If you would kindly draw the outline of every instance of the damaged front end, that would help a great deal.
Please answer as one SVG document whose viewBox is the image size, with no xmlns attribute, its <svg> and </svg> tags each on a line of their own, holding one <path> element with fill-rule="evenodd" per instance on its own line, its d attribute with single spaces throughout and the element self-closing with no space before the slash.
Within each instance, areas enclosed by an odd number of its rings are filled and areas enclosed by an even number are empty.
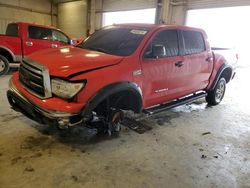
<svg viewBox="0 0 250 188">
<path fill-rule="evenodd" d="M 82 123 L 82 118 L 80 114 L 75 114 L 71 113 L 63 112 L 48 110 L 43 109 L 34 104 L 25 97 L 17 90 L 12 81 L 13 80 L 10 80 L 9 85 L 9 89 L 7 93 L 7 97 L 10 104 L 14 110 L 22 113 L 26 116 L 33 120 L 43 124 L 55 125 L 59 127 L 60 128 L 66 128 L 72 126 L 78 125 Z"/>
</svg>

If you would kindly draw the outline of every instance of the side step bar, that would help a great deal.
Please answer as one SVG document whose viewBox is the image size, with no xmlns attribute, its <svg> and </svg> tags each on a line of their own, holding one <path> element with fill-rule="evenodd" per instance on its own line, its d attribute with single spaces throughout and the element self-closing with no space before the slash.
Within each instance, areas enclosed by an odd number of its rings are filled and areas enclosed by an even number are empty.
<svg viewBox="0 0 250 188">
<path fill-rule="evenodd" d="M 9 64 L 10 68 L 19 68 L 20 64 L 21 63 L 11 63 Z"/>
<path fill-rule="evenodd" d="M 200 92 L 202 93 L 194 94 L 193 95 L 178 99 L 174 101 L 164 104 L 158 105 L 159 106 L 154 106 L 154 107 L 143 110 L 143 114 L 144 113 L 148 115 L 151 115 L 162 112 L 163 111 L 168 110 L 175 107 L 180 106 L 185 104 L 190 103 L 201 98 L 205 97 L 208 94 L 204 92 Z"/>
</svg>

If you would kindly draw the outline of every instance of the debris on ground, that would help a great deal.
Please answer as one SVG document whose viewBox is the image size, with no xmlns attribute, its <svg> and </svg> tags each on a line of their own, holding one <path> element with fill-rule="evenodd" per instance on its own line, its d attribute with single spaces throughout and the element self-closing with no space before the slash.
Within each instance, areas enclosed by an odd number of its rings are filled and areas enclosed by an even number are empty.
<svg viewBox="0 0 250 188">
<path fill-rule="evenodd" d="M 142 134 L 152 129 L 152 127 L 150 127 L 147 125 L 142 123 L 142 122 L 134 120 L 135 119 L 127 118 L 128 117 L 124 118 L 123 122 L 121 123 L 125 126 L 126 126 L 131 129 L 140 134 Z"/>
<path fill-rule="evenodd" d="M 202 136 L 207 135 L 212 133 L 210 132 L 206 132 L 202 133 Z"/>
<path fill-rule="evenodd" d="M 71 176 L 72 180 L 77 181 L 78 181 L 78 177 L 73 175 Z"/>
<path fill-rule="evenodd" d="M 23 158 L 21 156 L 17 156 L 19 157 L 16 157 L 12 159 L 11 158 L 11 163 L 12 165 L 15 164 Z"/>
<path fill-rule="evenodd" d="M 207 156 L 203 154 L 201 157 L 203 159 L 207 158 Z"/>
<path fill-rule="evenodd" d="M 35 171 L 33 170 L 35 169 L 30 166 L 29 166 L 25 168 L 24 171 L 31 172 Z"/>
</svg>

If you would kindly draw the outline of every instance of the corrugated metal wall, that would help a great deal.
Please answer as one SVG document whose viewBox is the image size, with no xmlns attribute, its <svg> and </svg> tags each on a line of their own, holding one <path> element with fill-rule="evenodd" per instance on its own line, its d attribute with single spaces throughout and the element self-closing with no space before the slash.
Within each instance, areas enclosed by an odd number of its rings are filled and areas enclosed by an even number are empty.
<svg viewBox="0 0 250 188">
<path fill-rule="evenodd" d="M 14 0 L 8 1 L 4 0 L 0 0 L 0 33 L 3 34 L 5 33 L 6 27 L 10 22 L 15 22 L 19 21 L 24 22 L 35 23 L 43 25 L 52 25 L 51 21 L 51 17 L 50 13 L 51 9 L 51 4 L 50 0 L 41 0 L 37 1 L 31 0 Z M 53 20 L 57 20 L 56 19 L 56 17 L 54 16 Z M 55 14 L 56 10 L 54 10 Z M 56 23 L 55 21 L 53 22 Z"/>
<path fill-rule="evenodd" d="M 58 4 L 58 27 L 64 31 L 68 34 L 73 37 L 84 37 L 86 36 L 87 28 L 87 1 L 85 0 L 81 0 L 83 1 L 78 1 L 66 3 L 62 3 Z"/>
<path fill-rule="evenodd" d="M 225 7 L 240 6 L 246 6 L 250 5 L 250 0 L 219 0 L 221 1 L 215 0 L 188 0 L 188 9 L 194 9 L 211 8 Z"/>
<path fill-rule="evenodd" d="M 103 11 L 107 12 L 120 11 L 130 10 L 143 9 L 152 8 L 156 8 L 157 2 L 156 0 L 103 0 Z"/>
</svg>

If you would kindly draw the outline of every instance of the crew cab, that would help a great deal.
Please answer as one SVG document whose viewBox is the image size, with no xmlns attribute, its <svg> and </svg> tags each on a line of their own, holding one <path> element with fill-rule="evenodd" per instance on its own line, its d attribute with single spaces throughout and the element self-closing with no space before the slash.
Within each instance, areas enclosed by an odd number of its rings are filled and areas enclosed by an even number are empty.
<svg viewBox="0 0 250 188">
<path fill-rule="evenodd" d="M 8 24 L 5 35 L 0 35 L 0 76 L 8 72 L 11 62 L 11 65 L 16 62 L 21 62 L 22 58 L 34 52 L 42 49 L 51 48 L 55 48 L 71 44 L 75 44 L 76 40 L 71 39 L 70 37 L 60 30 L 52 27 L 43 26 L 34 24 L 24 23 L 19 22 L 17 23 L 12 23 Z"/>
<path fill-rule="evenodd" d="M 152 114 L 204 97 L 209 105 L 216 105 L 220 103 L 225 93 L 226 85 L 235 75 L 235 66 L 231 64 L 221 55 L 213 52 L 210 47 L 206 34 L 203 30 L 184 26 L 168 25 L 128 24 L 120 24 L 106 27 L 94 33 L 82 43 L 76 47 L 70 46 L 37 52 L 24 59 L 20 67 L 19 72 L 14 74 L 10 81 L 10 87 L 7 93 L 8 99 L 11 106 L 37 122 L 54 125 L 64 128 L 76 125 L 86 125 L 96 128 L 100 131 L 106 130 L 110 134 L 115 134 L 119 132 L 124 111 L 130 110 L 136 113 L 142 113 Z"/>
</svg>

